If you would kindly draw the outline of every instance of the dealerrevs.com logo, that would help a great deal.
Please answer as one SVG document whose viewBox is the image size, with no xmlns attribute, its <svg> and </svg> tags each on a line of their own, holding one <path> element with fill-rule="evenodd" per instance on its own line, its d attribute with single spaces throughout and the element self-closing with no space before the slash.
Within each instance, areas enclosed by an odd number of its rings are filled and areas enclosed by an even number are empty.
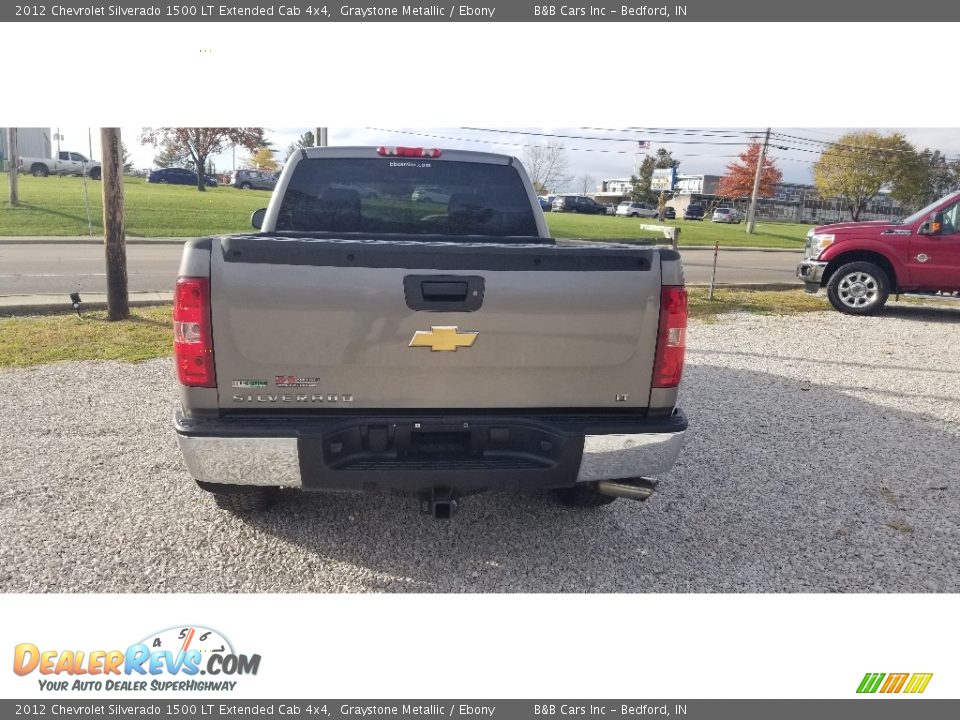
<svg viewBox="0 0 960 720">
<path fill-rule="evenodd" d="M 153 634 L 122 649 L 72 650 L 42 649 L 31 643 L 21 643 L 15 646 L 13 669 L 18 676 L 38 675 L 39 689 L 46 691 L 103 691 L 126 692 L 159 691 L 234 691 L 238 682 L 237 677 L 257 674 L 261 660 L 260 654 L 238 654 L 226 638 L 215 630 L 198 626 L 172 627 Z"/>
</svg>

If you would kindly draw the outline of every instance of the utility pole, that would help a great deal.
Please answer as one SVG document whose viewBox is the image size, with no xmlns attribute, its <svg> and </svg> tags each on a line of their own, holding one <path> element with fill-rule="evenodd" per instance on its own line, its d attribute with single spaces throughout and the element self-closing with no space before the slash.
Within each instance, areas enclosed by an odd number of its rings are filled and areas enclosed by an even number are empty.
<svg viewBox="0 0 960 720">
<path fill-rule="evenodd" d="M 328 147 L 327 129 L 326 127 L 316 127 L 315 130 L 315 147 Z"/>
<path fill-rule="evenodd" d="M 126 263 L 124 205 L 123 188 L 123 164 L 120 128 L 101 128 L 103 218 L 106 264 L 107 298 L 107 319 L 113 321 L 129 318 L 127 269 Z"/>
<path fill-rule="evenodd" d="M 8 128 L 7 145 L 7 157 L 9 188 L 9 202 L 11 206 L 15 206 L 19 205 L 18 186 L 18 151 L 17 128 Z"/>
<path fill-rule="evenodd" d="M 753 186 L 746 227 L 747 234 L 754 234 L 755 222 L 756 207 L 759 191 L 761 177 L 770 138 L 771 128 L 768 127 L 765 134 L 764 144 L 759 155 Z"/>
</svg>

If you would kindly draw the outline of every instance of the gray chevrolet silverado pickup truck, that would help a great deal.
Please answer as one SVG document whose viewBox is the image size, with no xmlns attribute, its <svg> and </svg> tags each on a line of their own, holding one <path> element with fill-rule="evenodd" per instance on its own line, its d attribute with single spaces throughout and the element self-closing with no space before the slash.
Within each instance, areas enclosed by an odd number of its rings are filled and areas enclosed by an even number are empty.
<svg viewBox="0 0 960 720">
<path fill-rule="evenodd" d="M 186 467 L 202 489 L 212 492 L 222 507 L 246 512 L 271 506 L 282 487 L 310 491 L 402 491 L 417 497 L 422 511 L 448 519 L 463 496 L 488 489 L 553 489 L 566 504 L 590 507 L 625 498 L 644 499 L 654 491 L 653 476 L 671 469 L 678 456 L 688 421 L 675 404 L 683 367 L 687 311 L 681 259 L 675 249 L 595 243 L 556 243 L 550 236 L 532 184 L 516 158 L 492 154 L 417 148 L 337 148 L 308 148 L 290 157 L 267 208 L 252 216 L 257 233 L 196 239 L 185 244 L 174 297 L 174 350 L 180 396 L 174 424 Z"/>
</svg>

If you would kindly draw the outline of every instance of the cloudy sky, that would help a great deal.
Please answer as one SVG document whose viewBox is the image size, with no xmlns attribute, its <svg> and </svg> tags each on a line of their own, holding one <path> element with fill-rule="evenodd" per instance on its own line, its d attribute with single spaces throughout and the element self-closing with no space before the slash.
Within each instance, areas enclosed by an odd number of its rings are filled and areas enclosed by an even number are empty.
<svg viewBox="0 0 960 720">
<path fill-rule="evenodd" d="M 762 138 L 764 127 L 665 128 L 521 128 L 499 127 L 473 128 L 432 128 L 380 125 L 360 128 L 328 128 L 328 140 L 331 145 L 366 145 L 395 144 L 490 151 L 523 156 L 524 147 L 551 141 L 565 146 L 570 173 L 575 177 L 574 186 L 582 185 L 580 178 L 587 176 L 596 182 L 604 178 L 628 177 L 634 172 L 637 160 L 637 141 L 649 141 L 652 152 L 665 147 L 681 162 L 680 173 L 723 175 L 727 164 L 746 148 L 752 137 Z M 787 182 L 812 183 L 812 165 L 829 142 L 838 140 L 849 128 L 773 128 L 771 155 L 776 161 Z M 901 131 L 915 147 L 937 149 L 953 158 L 960 157 L 960 128 L 875 128 L 882 132 Z M 94 158 L 100 158 L 98 129 L 93 127 L 88 144 L 88 128 L 63 126 L 61 148 L 87 153 L 90 144 Z M 157 149 L 139 144 L 140 128 L 123 128 L 122 133 L 136 168 L 150 168 Z M 289 145 L 310 128 L 267 128 L 267 134 L 283 160 Z M 217 171 L 226 172 L 241 165 L 248 153 L 239 148 L 235 154 L 228 152 L 214 159 Z"/>
</svg>

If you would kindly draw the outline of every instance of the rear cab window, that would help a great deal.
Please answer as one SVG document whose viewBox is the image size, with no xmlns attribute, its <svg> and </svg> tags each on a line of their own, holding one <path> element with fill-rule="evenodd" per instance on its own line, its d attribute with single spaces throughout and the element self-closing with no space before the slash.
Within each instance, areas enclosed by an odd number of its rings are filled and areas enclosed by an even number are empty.
<svg viewBox="0 0 960 720">
<path fill-rule="evenodd" d="M 276 226 L 278 231 L 515 236 L 538 237 L 538 231 L 534 212 L 521 177 L 513 166 L 486 163 L 433 160 L 404 160 L 380 158 L 307 158 L 297 164 L 282 199 Z"/>
</svg>

